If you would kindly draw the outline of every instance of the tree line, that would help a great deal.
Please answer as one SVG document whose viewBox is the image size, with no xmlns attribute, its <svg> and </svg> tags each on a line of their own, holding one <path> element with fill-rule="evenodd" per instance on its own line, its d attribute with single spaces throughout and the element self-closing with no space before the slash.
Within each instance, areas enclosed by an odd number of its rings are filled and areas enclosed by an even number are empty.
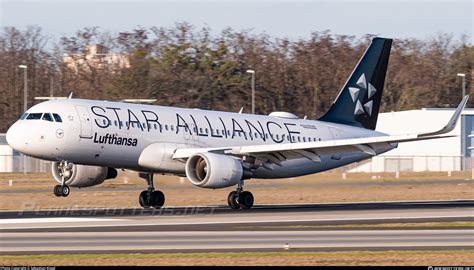
<svg viewBox="0 0 474 270">
<path fill-rule="evenodd" d="M 13 27 L 2 27 L 0 33 L 0 132 L 4 132 L 19 116 L 23 110 L 23 71 L 18 65 L 27 65 L 28 87 L 28 108 L 37 103 L 34 96 L 67 96 L 72 91 L 77 98 L 116 100 L 135 98 L 155 98 L 157 104 L 162 105 L 231 111 L 239 111 L 242 106 L 245 112 L 250 112 L 251 92 L 251 75 L 246 70 L 255 70 L 256 104 L 256 114 L 267 114 L 273 111 L 288 111 L 303 117 L 316 118 L 327 110 L 373 37 L 369 35 L 359 37 L 333 34 L 329 31 L 314 32 L 304 39 L 292 40 L 284 38 L 274 38 L 265 34 L 255 34 L 248 30 L 238 31 L 228 28 L 215 35 L 209 28 L 197 28 L 187 23 L 179 23 L 170 28 L 158 27 L 145 28 L 141 27 L 128 31 L 113 33 L 96 27 L 84 28 L 71 35 L 61 37 L 55 42 L 37 26 L 20 29 Z M 453 107 L 461 100 L 461 82 L 456 73 L 466 73 L 467 94 L 471 85 L 472 65 L 474 61 L 474 48 L 466 36 L 456 39 L 447 34 L 440 34 L 424 40 L 410 38 L 394 40 L 387 74 L 381 111 L 393 111 L 427 107 Z M 100 44 L 108 48 L 110 52 L 121 53 L 127 57 L 128 65 L 97 65 L 86 58 L 89 44 Z M 83 64 L 76 70 L 63 61 L 66 54 Z M 471 98 L 470 107 L 474 104 Z"/>
</svg>

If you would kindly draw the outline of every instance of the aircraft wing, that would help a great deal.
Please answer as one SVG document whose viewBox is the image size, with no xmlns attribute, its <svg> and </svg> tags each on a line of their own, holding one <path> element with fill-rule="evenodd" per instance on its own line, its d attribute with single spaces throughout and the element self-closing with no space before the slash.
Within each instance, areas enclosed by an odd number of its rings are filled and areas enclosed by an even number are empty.
<svg viewBox="0 0 474 270">
<path fill-rule="evenodd" d="M 372 155 L 376 155 L 375 149 L 379 146 L 390 144 L 394 145 L 398 143 L 452 137 L 456 135 L 447 135 L 445 134 L 453 130 L 456 125 L 458 119 L 468 100 L 469 96 L 465 96 L 448 122 L 443 128 L 437 131 L 424 133 L 370 137 L 343 139 L 313 142 L 293 143 L 262 145 L 255 145 L 232 147 L 210 148 L 186 148 L 176 149 L 173 159 L 186 159 L 197 153 L 206 152 L 211 152 L 236 156 L 251 156 L 262 159 L 277 165 L 283 160 L 293 157 L 304 157 L 316 162 L 320 162 L 320 155 L 329 153 L 335 155 L 352 151 L 360 151 Z"/>
</svg>

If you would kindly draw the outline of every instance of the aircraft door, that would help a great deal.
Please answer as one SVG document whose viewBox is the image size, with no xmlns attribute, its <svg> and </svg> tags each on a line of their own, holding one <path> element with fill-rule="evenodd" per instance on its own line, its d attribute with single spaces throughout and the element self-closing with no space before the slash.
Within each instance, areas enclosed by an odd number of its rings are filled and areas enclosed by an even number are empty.
<svg viewBox="0 0 474 270">
<path fill-rule="evenodd" d="M 196 144 L 199 139 L 198 138 L 197 131 L 197 127 L 194 123 L 190 125 L 190 130 L 186 129 L 184 133 L 183 132 L 184 136 L 185 143 L 189 145 L 193 145 Z"/>
<path fill-rule="evenodd" d="M 79 116 L 81 129 L 80 127 L 80 138 L 88 138 L 88 139 L 92 138 L 92 123 L 90 115 L 88 109 L 84 106 L 77 105 L 79 106 L 75 106 L 75 108 Z"/>
<path fill-rule="evenodd" d="M 339 128 L 329 127 L 329 130 L 334 140 L 340 139 L 340 138 L 342 134 L 342 130 L 338 129 Z"/>
</svg>

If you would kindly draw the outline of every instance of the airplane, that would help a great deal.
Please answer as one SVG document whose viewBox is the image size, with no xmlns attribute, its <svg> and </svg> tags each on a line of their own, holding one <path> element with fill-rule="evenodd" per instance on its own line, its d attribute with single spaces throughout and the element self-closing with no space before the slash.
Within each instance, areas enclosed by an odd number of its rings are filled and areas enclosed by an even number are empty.
<svg viewBox="0 0 474 270">
<path fill-rule="evenodd" d="M 373 157 L 396 148 L 398 143 L 450 137 L 447 133 L 453 130 L 469 96 L 465 96 L 447 124 L 438 131 L 413 134 L 390 135 L 375 131 L 389 58 L 392 40 L 378 37 L 372 41 L 327 112 L 317 120 L 303 119 L 289 112 L 273 112 L 268 115 L 259 115 L 128 103 L 70 98 L 63 100 L 50 100 L 31 107 L 7 131 L 6 138 L 9 145 L 15 150 L 32 157 L 52 161 L 52 176 L 59 184 L 54 187 L 54 194 L 60 198 L 70 195 L 70 187 L 88 187 L 98 185 L 117 176 L 117 169 L 135 170 L 147 183 L 147 189 L 141 192 L 138 201 L 143 208 L 161 208 L 165 202 L 165 195 L 154 187 L 154 173 L 184 176 L 194 185 L 201 188 L 215 189 L 236 186 L 235 190 L 228 195 L 227 202 L 231 209 L 250 209 L 255 202 L 251 192 L 244 190 L 244 182 L 250 179 L 270 179 L 296 177 L 321 172 Z"/>
</svg>

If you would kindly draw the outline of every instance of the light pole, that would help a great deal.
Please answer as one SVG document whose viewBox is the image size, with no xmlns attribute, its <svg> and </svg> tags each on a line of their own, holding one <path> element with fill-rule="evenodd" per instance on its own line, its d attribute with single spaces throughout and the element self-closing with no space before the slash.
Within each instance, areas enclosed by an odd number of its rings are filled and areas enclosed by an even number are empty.
<svg viewBox="0 0 474 270">
<path fill-rule="evenodd" d="M 23 108 L 23 112 L 26 112 L 27 108 L 27 65 L 19 65 L 19 68 L 24 69 L 24 97 Z"/>
<path fill-rule="evenodd" d="M 255 114 L 255 71 L 253 70 L 248 70 L 245 72 L 252 74 L 251 84 L 252 84 L 251 102 L 251 108 L 252 114 Z"/>
<path fill-rule="evenodd" d="M 462 140 L 461 142 L 462 148 L 462 152 L 461 150 L 463 157 L 462 168 L 460 169 L 464 170 L 467 166 L 466 161 L 467 154 L 465 150 L 466 146 L 466 136 L 462 136 Z M 466 96 L 465 95 L 465 79 L 466 75 L 463 73 L 458 73 L 457 76 L 462 78 L 462 97 Z M 461 117 L 461 133 L 462 135 L 465 131 L 465 116 L 464 118 L 462 114 Z"/>
<path fill-rule="evenodd" d="M 458 77 L 462 77 L 462 97 L 466 96 L 465 95 L 466 90 L 465 77 L 467 76 L 463 73 L 458 73 L 457 75 Z"/>
<path fill-rule="evenodd" d="M 23 109 L 23 113 L 27 111 L 27 65 L 19 65 L 19 68 L 24 69 L 24 94 Z M 23 156 L 23 173 L 26 174 L 26 157 L 25 155 L 21 155 Z"/>
</svg>

